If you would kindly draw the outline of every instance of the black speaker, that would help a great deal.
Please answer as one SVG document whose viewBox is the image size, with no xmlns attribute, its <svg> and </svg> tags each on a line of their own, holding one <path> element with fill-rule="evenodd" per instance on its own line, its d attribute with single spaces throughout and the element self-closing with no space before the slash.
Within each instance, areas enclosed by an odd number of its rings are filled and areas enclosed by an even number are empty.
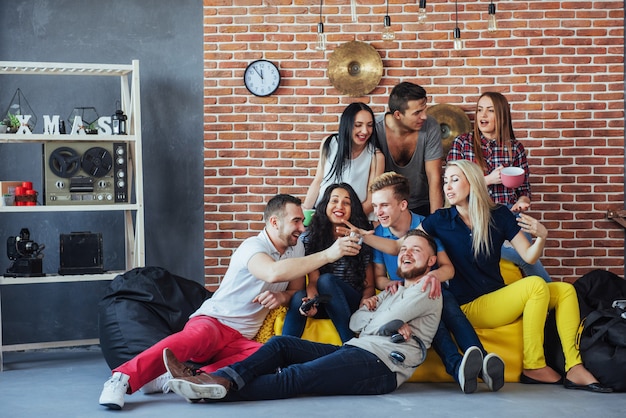
<svg viewBox="0 0 626 418">
<path fill-rule="evenodd" d="M 102 233 L 80 232 L 72 232 L 71 234 L 60 234 L 60 262 L 59 275 L 92 274 L 104 273 L 102 251 Z"/>
</svg>

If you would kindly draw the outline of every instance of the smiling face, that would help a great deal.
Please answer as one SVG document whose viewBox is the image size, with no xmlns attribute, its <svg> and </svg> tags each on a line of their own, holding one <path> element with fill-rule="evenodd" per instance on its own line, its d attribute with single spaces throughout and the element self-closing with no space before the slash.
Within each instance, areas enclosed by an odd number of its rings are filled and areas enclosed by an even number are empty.
<svg viewBox="0 0 626 418">
<path fill-rule="evenodd" d="M 374 127 L 374 121 L 371 114 L 365 110 L 361 110 L 356 114 L 352 131 L 352 139 L 357 149 L 362 149 L 366 144 L 372 135 Z"/>
<path fill-rule="evenodd" d="M 283 216 L 276 218 L 277 237 L 285 247 L 296 245 L 299 237 L 305 230 L 303 223 L 304 215 L 301 207 L 291 203 L 285 205 Z"/>
<path fill-rule="evenodd" d="M 444 174 L 443 185 L 443 191 L 450 204 L 454 206 L 462 206 L 467 204 L 470 191 L 470 185 L 463 171 L 457 166 L 452 165 L 447 167 Z"/>
<path fill-rule="evenodd" d="M 396 225 L 402 214 L 408 204 L 405 200 L 398 200 L 394 195 L 393 187 L 386 187 L 386 188 L 378 190 L 372 193 L 372 205 L 378 220 L 383 227 L 388 227 Z"/>
<path fill-rule="evenodd" d="M 349 220 L 351 215 L 351 200 L 348 191 L 342 188 L 337 187 L 331 191 L 329 202 L 326 207 L 326 215 L 332 224 L 343 225 L 345 220 Z"/>
<path fill-rule="evenodd" d="M 433 264 L 435 259 L 435 255 L 427 239 L 419 236 L 412 235 L 407 237 L 404 241 L 401 247 L 397 258 L 398 262 L 398 268 L 397 272 L 398 276 L 404 279 L 412 279 L 423 276 Z"/>
<path fill-rule="evenodd" d="M 488 139 L 496 139 L 496 114 L 494 105 L 492 99 L 488 96 L 483 96 L 478 100 L 475 120 L 481 133 Z"/>
<path fill-rule="evenodd" d="M 398 111 L 394 112 L 394 116 L 405 129 L 415 132 L 420 130 L 427 119 L 427 99 L 425 98 L 421 100 L 411 100 L 407 102 L 407 108 L 403 114 Z"/>
</svg>

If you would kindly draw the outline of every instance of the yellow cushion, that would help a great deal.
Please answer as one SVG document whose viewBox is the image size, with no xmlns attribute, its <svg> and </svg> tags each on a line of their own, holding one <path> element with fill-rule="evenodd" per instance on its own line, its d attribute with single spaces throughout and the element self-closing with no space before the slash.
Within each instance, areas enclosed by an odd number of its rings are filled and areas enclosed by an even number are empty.
<svg viewBox="0 0 626 418">
<path fill-rule="evenodd" d="M 330 319 L 321 319 L 307 318 L 307 320 L 303 334 L 301 338 L 306 340 L 323 343 L 338 345 L 342 344 L 340 337 Z M 282 330 L 284 323 L 286 312 L 285 310 L 284 313 L 278 315 L 274 324 L 274 331 L 275 335 L 282 335 Z"/>
<path fill-rule="evenodd" d="M 522 369 L 522 322 L 521 318 L 512 323 L 493 329 L 476 329 L 476 332 L 487 352 L 493 352 L 499 355 L 505 363 L 505 382 L 518 382 Z M 441 360 L 434 349 L 430 348 L 427 353 L 427 357 L 424 363 L 417 368 L 413 375 L 408 381 L 411 382 L 452 382 L 455 380 L 446 372 Z"/>
</svg>

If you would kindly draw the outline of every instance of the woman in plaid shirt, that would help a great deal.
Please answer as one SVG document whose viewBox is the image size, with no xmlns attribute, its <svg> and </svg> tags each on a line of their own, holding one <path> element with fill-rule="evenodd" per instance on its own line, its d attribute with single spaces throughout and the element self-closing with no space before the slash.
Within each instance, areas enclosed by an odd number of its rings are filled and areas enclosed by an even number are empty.
<svg viewBox="0 0 626 418">
<path fill-rule="evenodd" d="M 509 103 L 503 95 L 497 92 L 486 92 L 481 95 L 477 103 L 473 132 L 462 134 L 455 139 L 447 156 L 447 161 L 466 159 L 476 163 L 484 170 L 485 179 L 491 197 L 495 202 L 506 206 L 516 213 L 528 211 L 531 201 L 531 194 L 529 180 L 529 169 L 525 152 L 523 145 L 516 139 L 513 131 Z M 550 282 L 551 278 L 539 260 L 534 264 L 527 264 L 508 242 L 502 247 L 502 258 L 513 262 L 521 268 L 525 276 L 532 275 L 537 275 L 543 278 L 546 282 Z M 525 173 L 525 179 L 521 186 L 513 190 L 503 185 L 500 176 L 501 170 L 508 166 L 514 166 L 522 168 Z"/>
</svg>

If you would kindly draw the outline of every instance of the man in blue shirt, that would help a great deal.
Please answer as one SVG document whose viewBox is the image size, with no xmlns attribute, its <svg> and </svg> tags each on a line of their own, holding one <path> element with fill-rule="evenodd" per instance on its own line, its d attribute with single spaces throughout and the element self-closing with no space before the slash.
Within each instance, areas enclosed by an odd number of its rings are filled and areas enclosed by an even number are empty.
<svg viewBox="0 0 626 418">
<path fill-rule="evenodd" d="M 447 289 L 447 284 L 440 285 L 451 278 L 449 274 L 452 264 L 441 243 L 437 241 L 437 260 L 438 268 L 428 273 L 426 282 L 432 282 L 430 298 L 443 296 L 443 309 L 440 325 L 432 343 L 433 347 L 442 360 L 447 372 L 458 382 L 463 392 L 468 394 L 477 390 L 477 379 L 480 375 L 491 391 L 498 391 L 504 384 L 504 361 L 494 353 L 487 354 L 473 328 L 461 310 L 455 298 Z M 388 172 L 376 177 L 370 187 L 373 208 L 379 222 L 373 235 L 395 240 L 406 235 L 409 230 L 417 228 L 425 217 L 411 212 L 408 208 L 408 198 L 411 193 L 408 178 L 394 172 Z M 375 281 L 377 289 L 394 292 L 401 280 L 396 273 L 397 257 L 374 249 L 373 260 L 375 264 Z M 451 333 L 455 336 L 455 341 L 451 337 Z M 459 354 L 459 347 L 464 355 Z"/>
</svg>

